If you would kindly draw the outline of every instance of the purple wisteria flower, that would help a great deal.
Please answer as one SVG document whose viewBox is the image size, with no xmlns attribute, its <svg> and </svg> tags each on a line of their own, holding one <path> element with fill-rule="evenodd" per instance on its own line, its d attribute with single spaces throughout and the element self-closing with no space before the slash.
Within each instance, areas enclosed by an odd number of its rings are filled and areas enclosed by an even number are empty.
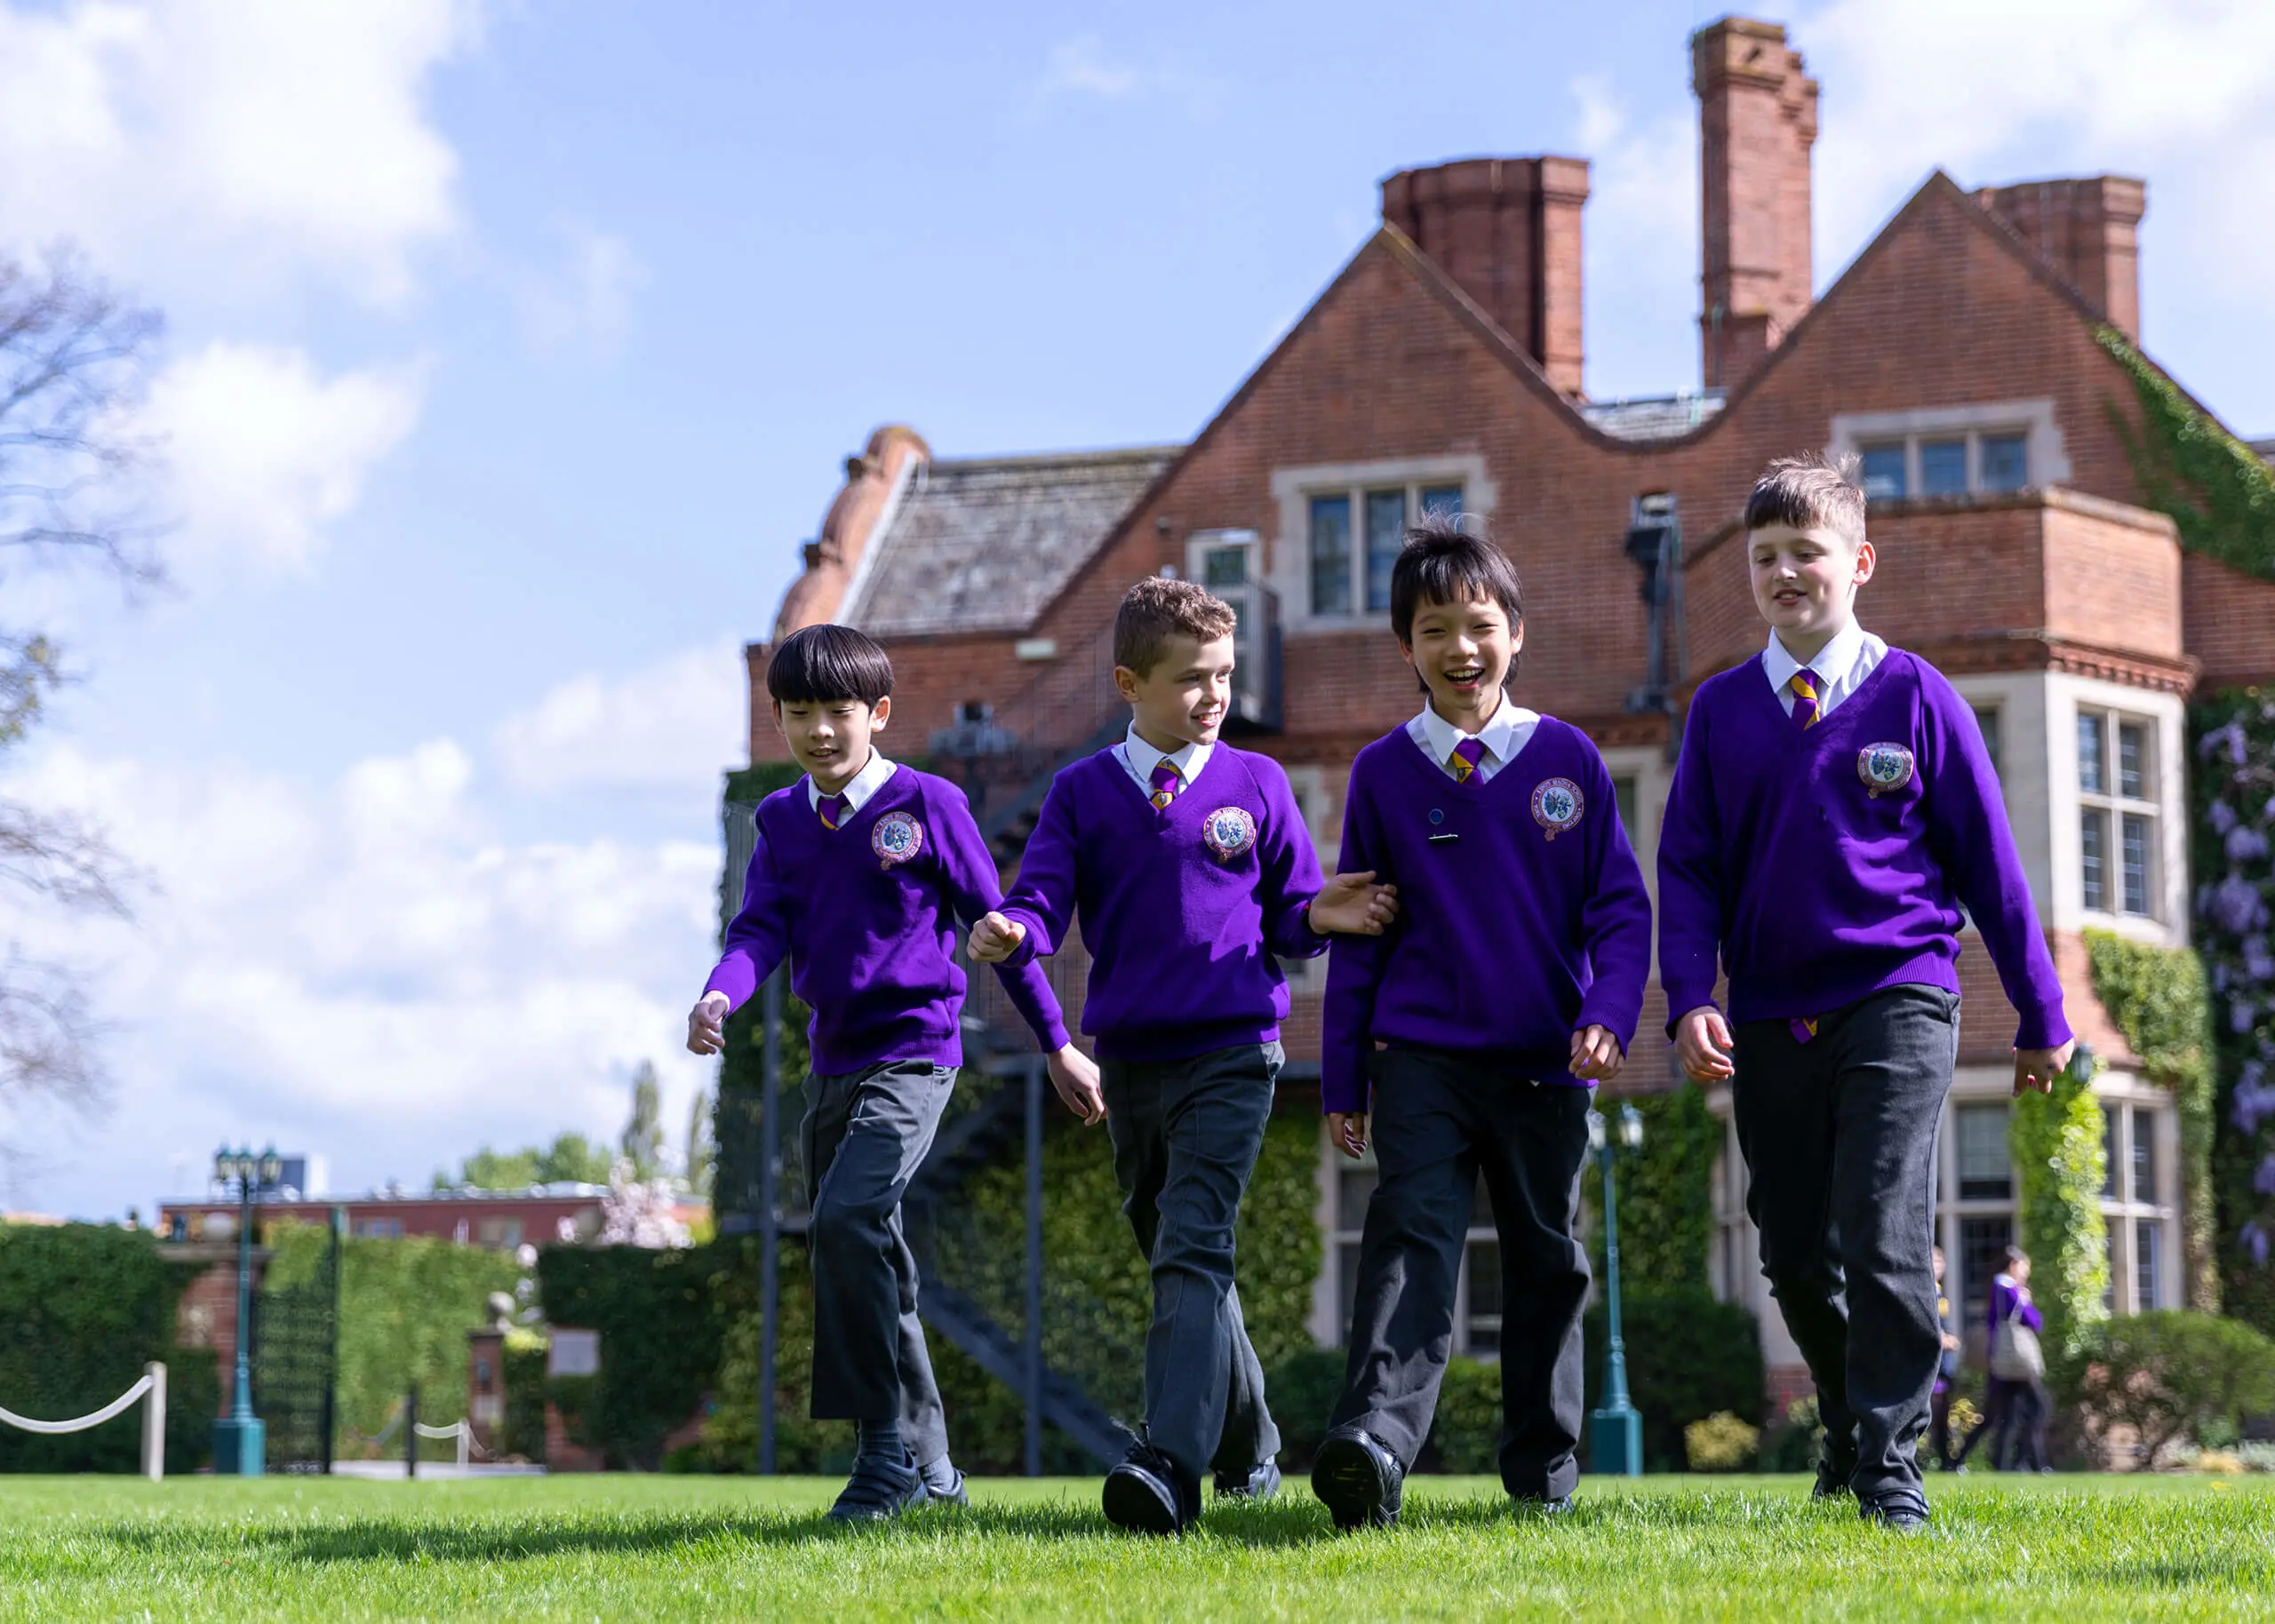
<svg viewBox="0 0 2275 1624">
<path fill-rule="evenodd" d="M 2275 1195 L 2275 1153 L 2271 1153 L 2263 1160 L 2255 1175 L 2254 1187 L 2260 1194 Z"/>
<path fill-rule="evenodd" d="M 2208 911 L 2214 921 L 2230 935 L 2241 935 L 2267 924 L 2267 908 L 2256 888 L 2239 875 L 2231 872 L 2213 887 Z"/>
<path fill-rule="evenodd" d="M 2224 800 L 2215 799 L 2208 808 L 2207 816 L 2215 833 L 2224 836 L 2238 825 L 2238 814 Z"/>
<path fill-rule="evenodd" d="M 2264 859 L 2270 853 L 2270 841 L 2265 833 L 2248 825 L 2240 824 L 2225 833 L 2224 848 L 2226 856 L 2231 864 L 2244 864 Z"/>
<path fill-rule="evenodd" d="M 2269 1249 L 2269 1235 L 2255 1220 L 2245 1223 L 2239 1234 L 2239 1245 L 2250 1254 L 2255 1266 L 2265 1268 L 2268 1260 Z"/>
</svg>

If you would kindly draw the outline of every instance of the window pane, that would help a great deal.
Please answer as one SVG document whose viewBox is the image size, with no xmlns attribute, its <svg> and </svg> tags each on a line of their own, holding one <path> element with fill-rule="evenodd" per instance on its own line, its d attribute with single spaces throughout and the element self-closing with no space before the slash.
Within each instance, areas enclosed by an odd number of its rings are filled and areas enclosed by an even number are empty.
<svg viewBox="0 0 2275 1624">
<path fill-rule="evenodd" d="M 1471 1355 L 1497 1354 L 1500 1351 L 1503 1320 L 1503 1299 L 1498 1241 L 1477 1241 L 1467 1246 L 1465 1260 L 1467 1270 L 1467 1347 Z"/>
<path fill-rule="evenodd" d="M 1988 492 L 2021 490 L 2028 484 L 2025 436 L 2020 434 L 1985 435 L 1981 442 L 1982 469 L 1982 489 Z"/>
<path fill-rule="evenodd" d="M 1378 1181 L 1378 1172 L 1377 1168 L 1346 1166 L 1337 1170 L 1337 1227 L 1341 1230 L 1356 1231 L 1362 1230 L 1368 1206 Z"/>
<path fill-rule="evenodd" d="M 1339 1339 L 1338 1346 L 1347 1346 L 1350 1340 L 1359 1277 L 1360 1242 L 1351 1241 L 1339 1244 L 1336 1249 L 1337 1259 Z"/>
<path fill-rule="evenodd" d="M 1963 1325 L 1982 1325 L 1987 1320 L 1989 1290 L 1992 1278 L 2003 1265 L 2003 1251 L 2013 1240 L 2012 1217 L 2001 1215 L 1961 1218 L 1960 1222 L 1960 1297 L 1953 1306 Z M 1346 1308 L 1345 1318 L 1346 1325 L 1350 1316 Z"/>
<path fill-rule="evenodd" d="M 1959 1106 L 1955 1119 L 1960 1199 L 2006 1198 L 2011 1195 L 2011 1166 L 2008 1141 L 2008 1106 L 2003 1103 Z"/>
<path fill-rule="evenodd" d="M 2077 718 L 2079 788 L 2088 793 L 2105 793 L 2103 719 L 2101 712 L 2080 711 Z"/>
<path fill-rule="evenodd" d="M 1870 446 L 1863 448 L 1863 487 L 1869 499 L 1902 498 L 1906 493 L 1905 446 L 1901 442 Z"/>
<path fill-rule="evenodd" d="M 1203 553 L 1201 585 L 1211 589 L 1245 585 L 1247 578 L 1249 548 L 1244 545 L 1210 547 Z"/>
<path fill-rule="evenodd" d="M 2145 917 L 2151 913 L 2149 877 L 2150 857 L 2150 819 L 2137 815 L 2126 815 L 2121 821 L 2121 867 L 2124 912 Z"/>
<path fill-rule="evenodd" d="M 1974 712 L 1987 755 L 1994 774 L 2003 776 L 2002 747 L 2000 709 L 1994 705 L 1976 707 Z"/>
<path fill-rule="evenodd" d="M 1459 484 L 1423 487 L 1419 493 L 1421 509 L 1425 513 L 1434 513 L 1458 515 L 1465 511 L 1465 489 Z"/>
<path fill-rule="evenodd" d="M 1627 831 L 1632 840 L 1635 826 L 1637 788 L 1636 778 L 1632 776 L 1614 776 L 1615 806 L 1623 828 Z"/>
<path fill-rule="evenodd" d="M 1315 614 L 1348 614 L 1351 609 L 1351 502 L 1347 497 L 1313 498 L 1311 504 L 1311 539 L 1312 610 Z"/>
<path fill-rule="evenodd" d="M 1401 490 L 1368 492 L 1366 502 L 1367 609 L 1376 611 L 1388 609 L 1392 569 L 1403 542 L 1406 522 L 1405 491 Z"/>
<path fill-rule="evenodd" d="M 2118 728 L 2118 792 L 2125 798 L 2135 800 L 2150 799 L 2145 791 L 2146 728 L 2140 723 L 2120 723 Z"/>
<path fill-rule="evenodd" d="M 2103 1146 L 2104 1163 L 2104 1179 L 2101 1193 L 2104 1199 L 2112 1200 L 2117 1198 L 2117 1182 L 2119 1169 L 2117 1127 L 2118 1107 L 2103 1108 Z"/>
<path fill-rule="evenodd" d="M 1961 495 L 1967 492 L 1966 459 L 1966 441 L 1962 440 L 1923 442 L 1920 449 L 1923 494 L 1930 496 Z"/>
<path fill-rule="evenodd" d="M 2154 1205 L 2158 1200 L 2154 1150 L 2156 1117 L 2147 1111 L 2135 1109 L 2132 1113 L 2132 1136 L 2129 1185 L 2130 1199 L 2135 1203 Z"/>
<path fill-rule="evenodd" d="M 2163 1226 L 2156 1221 L 2142 1221 L 2136 1224 L 2135 1231 L 2135 1255 L 2136 1308 L 2138 1311 L 2151 1311 L 2161 1306 L 2157 1296 Z"/>
<path fill-rule="evenodd" d="M 2080 848 L 2081 906 L 2089 911 L 2106 912 L 2109 906 L 2106 881 L 2105 853 L 2107 832 L 2105 814 L 2089 808 L 2081 814 Z"/>
</svg>

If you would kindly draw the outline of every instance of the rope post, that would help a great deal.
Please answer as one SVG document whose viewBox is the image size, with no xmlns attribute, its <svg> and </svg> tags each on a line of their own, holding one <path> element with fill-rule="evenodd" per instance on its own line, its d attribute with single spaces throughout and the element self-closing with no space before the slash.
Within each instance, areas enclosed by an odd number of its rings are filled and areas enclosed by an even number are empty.
<svg viewBox="0 0 2275 1624">
<path fill-rule="evenodd" d="M 418 1469 L 419 1426 L 418 1419 L 419 1392 L 417 1383 L 412 1383 L 407 1394 L 404 1432 L 406 1479 L 416 1479 Z"/>
<path fill-rule="evenodd" d="M 144 1401 L 142 1447 L 142 1474 L 153 1483 L 162 1481 L 164 1475 L 164 1445 L 167 1405 L 167 1367 L 164 1362 L 147 1363 L 144 1373 L 150 1384 Z"/>
<path fill-rule="evenodd" d="M 470 1423 L 467 1419 L 462 1418 L 456 1427 L 456 1449 L 457 1465 L 463 1471 L 470 1467 L 472 1436 Z"/>
</svg>

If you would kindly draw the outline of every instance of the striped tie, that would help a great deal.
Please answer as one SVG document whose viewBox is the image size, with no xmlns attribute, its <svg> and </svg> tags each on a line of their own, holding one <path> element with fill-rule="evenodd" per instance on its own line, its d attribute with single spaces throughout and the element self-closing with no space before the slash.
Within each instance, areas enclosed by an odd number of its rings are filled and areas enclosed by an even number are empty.
<svg viewBox="0 0 2275 1624">
<path fill-rule="evenodd" d="M 845 814 L 847 802 L 844 794 L 821 796 L 817 802 L 817 810 L 825 827 L 832 831 L 836 830 Z"/>
<path fill-rule="evenodd" d="M 1480 769 L 1485 748 L 1478 738 L 1464 736 L 1455 747 L 1448 764 L 1457 782 L 1466 784 Z"/>
<path fill-rule="evenodd" d="M 1819 1022 L 1816 1017 L 1793 1017 L 1789 1022 L 1789 1030 L 1796 1043 L 1805 1045 L 1814 1039 L 1817 1032 Z"/>
<path fill-rule="evenodd" d="M 1150 798 L 1152 804 L 1158 809 L 1166 811 L 1184 786 L 1182 776 L 1175 765 L 1165 758 L 1160 761 L 1151 774 L 1152 792 Z"/>
<path fill-rule="evenodd" d="M 1800 728 L 1805 730 L 1821 720 L 1820 678 L 1812 669 L 1802 667 L 1795 672 L 1790 680 L 1790 687 L 1796 697 L 1792 717 Z"/>
</svg>

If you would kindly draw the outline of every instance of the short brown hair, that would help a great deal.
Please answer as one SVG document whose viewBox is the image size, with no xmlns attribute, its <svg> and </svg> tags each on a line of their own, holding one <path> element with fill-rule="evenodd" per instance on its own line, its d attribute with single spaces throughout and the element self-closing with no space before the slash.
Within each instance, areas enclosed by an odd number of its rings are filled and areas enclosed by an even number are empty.
<svg viewBox="0 0 2275 1624">
<path fill-rule="evenodd" d="M 1777 523 L 1797 529 L 1828 529 L 1856 547 L 1865 541 L 1866 496 L 1856 478 L 1861 461 L 1851 453 L 1831 464 L 1820 455 L 1810 453 L 1774 459 L 1753 486 L 1744 510 L 1744 525 L 1748 533 Z"/>
<path fill-rule="evenodd" d="M 1201 643 L 1232 635 L 1237 623 L 1233 608 L 1195 584 L 1165 577 L 1148 577 L 1130 587 L 1116 614 L 1114 633 L 1114 657 L 1116 666 L 1129 669 L 1141 678 L 1147 676 L 1161 657 L 1169 637 L 1188 635 Z"/>
</svg>

